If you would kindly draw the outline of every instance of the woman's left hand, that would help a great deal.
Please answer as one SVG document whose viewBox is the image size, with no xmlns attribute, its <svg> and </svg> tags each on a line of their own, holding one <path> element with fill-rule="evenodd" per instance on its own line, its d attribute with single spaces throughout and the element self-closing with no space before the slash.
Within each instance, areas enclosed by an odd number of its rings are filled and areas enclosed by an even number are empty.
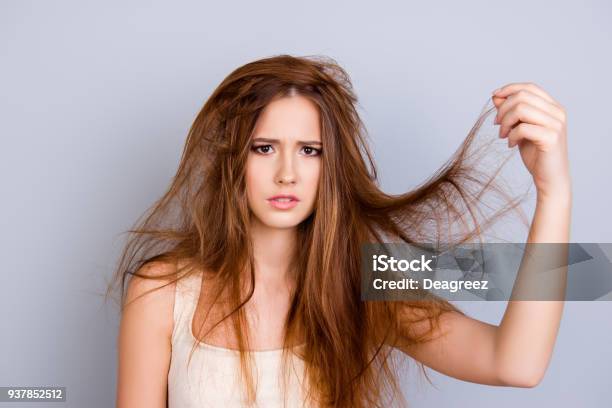
<svg viewBox="0 0 612 408">
<path fill-rule="evenodd" d="M 538 198 L 565 198 L 571 196 L 571 186 L 567 148 L 566 113 L 564 108 L 542 89 L 533 83 L 511 83 L 501 88 L 493 95 L 492 100 L 498 111 L 495 122 L 501 125 L 499 137 L 508 139 L 508 146 L 513 147 L 518 144 L 522 160 L 533 178 L 537 190 Z"/>
</svg>

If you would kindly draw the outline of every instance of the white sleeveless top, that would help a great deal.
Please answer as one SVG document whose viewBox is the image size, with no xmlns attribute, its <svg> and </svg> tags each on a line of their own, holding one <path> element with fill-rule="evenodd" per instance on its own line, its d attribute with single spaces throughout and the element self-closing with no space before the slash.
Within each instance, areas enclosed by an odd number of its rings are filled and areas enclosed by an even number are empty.
<svg viewBox="0 0 612 408">
<path fill-rule="evenodd" d="M 176 285 L 174 309 L 174 326 L 172 336 L 172 351 L 168 379 L 168 408 L 215 407 L 229 408 L 246 406 L 242 403 L 245 393 L 239 377 L 240 371 L 238 351 L 207 344 L 199 341 L 191 357 L 189 368 L 187 366 L 189 355 L 196 339 L 192 331 L 192 321 L 199 296 L 202 279 L 202 273 L 179 280 Z M 254 377 L 257 393 L 256 406 L 264 408 L 283 407 L 281 387 L 281 359 L 282 349 L 253 352 L 257 376 Z M 304 377 L 304 364 L 298 357 L 291 355 L 288 367 L 287 402 L 286 407 L 304 407 L 304 393 L 301 382 Z"/>
</svg>

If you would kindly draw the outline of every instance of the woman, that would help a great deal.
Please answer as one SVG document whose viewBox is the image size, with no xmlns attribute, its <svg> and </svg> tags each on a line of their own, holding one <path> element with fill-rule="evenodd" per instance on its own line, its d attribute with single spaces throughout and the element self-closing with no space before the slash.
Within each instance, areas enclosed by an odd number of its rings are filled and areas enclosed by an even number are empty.
<svg viewBox="0 0 612 408">
<path fill-rule="evenodd" d="M 377 185 L 377 177 L 349 77 L 333 60 L 282 55 L 255 61 L 236 69 L 217 87 L 196 118 L 189 133 L 178 170 L 169 189 L 134 230 L 121 258 L 116 277 L 124 294 L 126 275 L 132 275 L 123 298 L 119 341 L 117 407 L 260 406 L 319 406 L 352 407 L 393 406 L 404 405 L 390 351 L 395 348 L 428 367 L 461 380 L 500 386 L 533 387 L 542 379 L 553 349 L 563 308 L 562 301 L 536 302 L 510 301 L 499 327 L 470 318 L 447 301 L 433 297 L 422 301 L 364 302 L 360 300 L 359 245 L 396 239 L 402 242 L 443 242 L 452 246 L 482 236 L 483 226 L 517 206 L 513 202 L 482 222 L 477 217 L 478 198 L 484 191 L 495 189 L 494 175 L 488 178 L 470 168 L 467 151 L 473 142 L 474 129 L 446 167 L 417 189 L 397 196 L 383 193 Z M 511 83 L 497 90 L 492 97 L 502 138 L 507 138 L 509 148 L 518 145 L 522 160 L 532 176 L 537 192 L 537 203 L 527 242 L 569 242 L 571 190 L 566 143 L 565 109 L 539 87 L 530 83 Z M 456 235 L 440 233 L 465 213 L 466 208 L 475 224 Z"/>
</svg>

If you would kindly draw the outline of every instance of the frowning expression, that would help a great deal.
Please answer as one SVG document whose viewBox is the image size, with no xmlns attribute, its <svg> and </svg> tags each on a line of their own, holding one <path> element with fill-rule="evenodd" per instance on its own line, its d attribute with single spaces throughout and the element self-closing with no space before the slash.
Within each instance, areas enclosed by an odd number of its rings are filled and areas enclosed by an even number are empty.
<svg viewBox="0 0 612 408">
<path fill-rule="evenodd" d="M 250 209 L 255 218 L 255 222 L 260 222 L 270 227 L 281 228 L 291 228 L 296 226 L 309 216 L 315 208 L 321 165 L 322 144 L 321 139 L 318 107 L 309 99 L 299 94 L 280 98 L 272 101 L 266 106 L 259 117 L 252 134 L 246 168 L 247 197 Z"/>
</svg>

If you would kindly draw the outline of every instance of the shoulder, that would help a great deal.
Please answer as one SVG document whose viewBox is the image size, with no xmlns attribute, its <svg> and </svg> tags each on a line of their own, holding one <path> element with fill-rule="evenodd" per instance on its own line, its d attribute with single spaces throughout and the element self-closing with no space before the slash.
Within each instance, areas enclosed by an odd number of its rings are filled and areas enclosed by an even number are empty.
<svg viewBox="0 0 612 408">
<path fill-rule="evenodd" d="M 117 386 L 117 407 L 150 406 L 165 406 L 167 383 L 167 374 L 169 369 L 171 356 L 171 335 L 173 327 L 174 287 L 173 278 L 175 266 L 167 263 L 151 262 L 140 267 L 127 283 L 127 290 L 123 301 L 118 341 L 119 360 Z"/>
<path fill-rule="evenodd" d="M 174 264 L 158 261 L 145 263 L 128 281 L 122 312 L 124 316 L 129 315 L 135 317 L 134 321 L 139 321 L 142 325 L 146 324 L 149 329 L 170 339 L 173 327 L 174 296 L 176 286 L 174 274 L 177 268 Z"/>
</svg>

